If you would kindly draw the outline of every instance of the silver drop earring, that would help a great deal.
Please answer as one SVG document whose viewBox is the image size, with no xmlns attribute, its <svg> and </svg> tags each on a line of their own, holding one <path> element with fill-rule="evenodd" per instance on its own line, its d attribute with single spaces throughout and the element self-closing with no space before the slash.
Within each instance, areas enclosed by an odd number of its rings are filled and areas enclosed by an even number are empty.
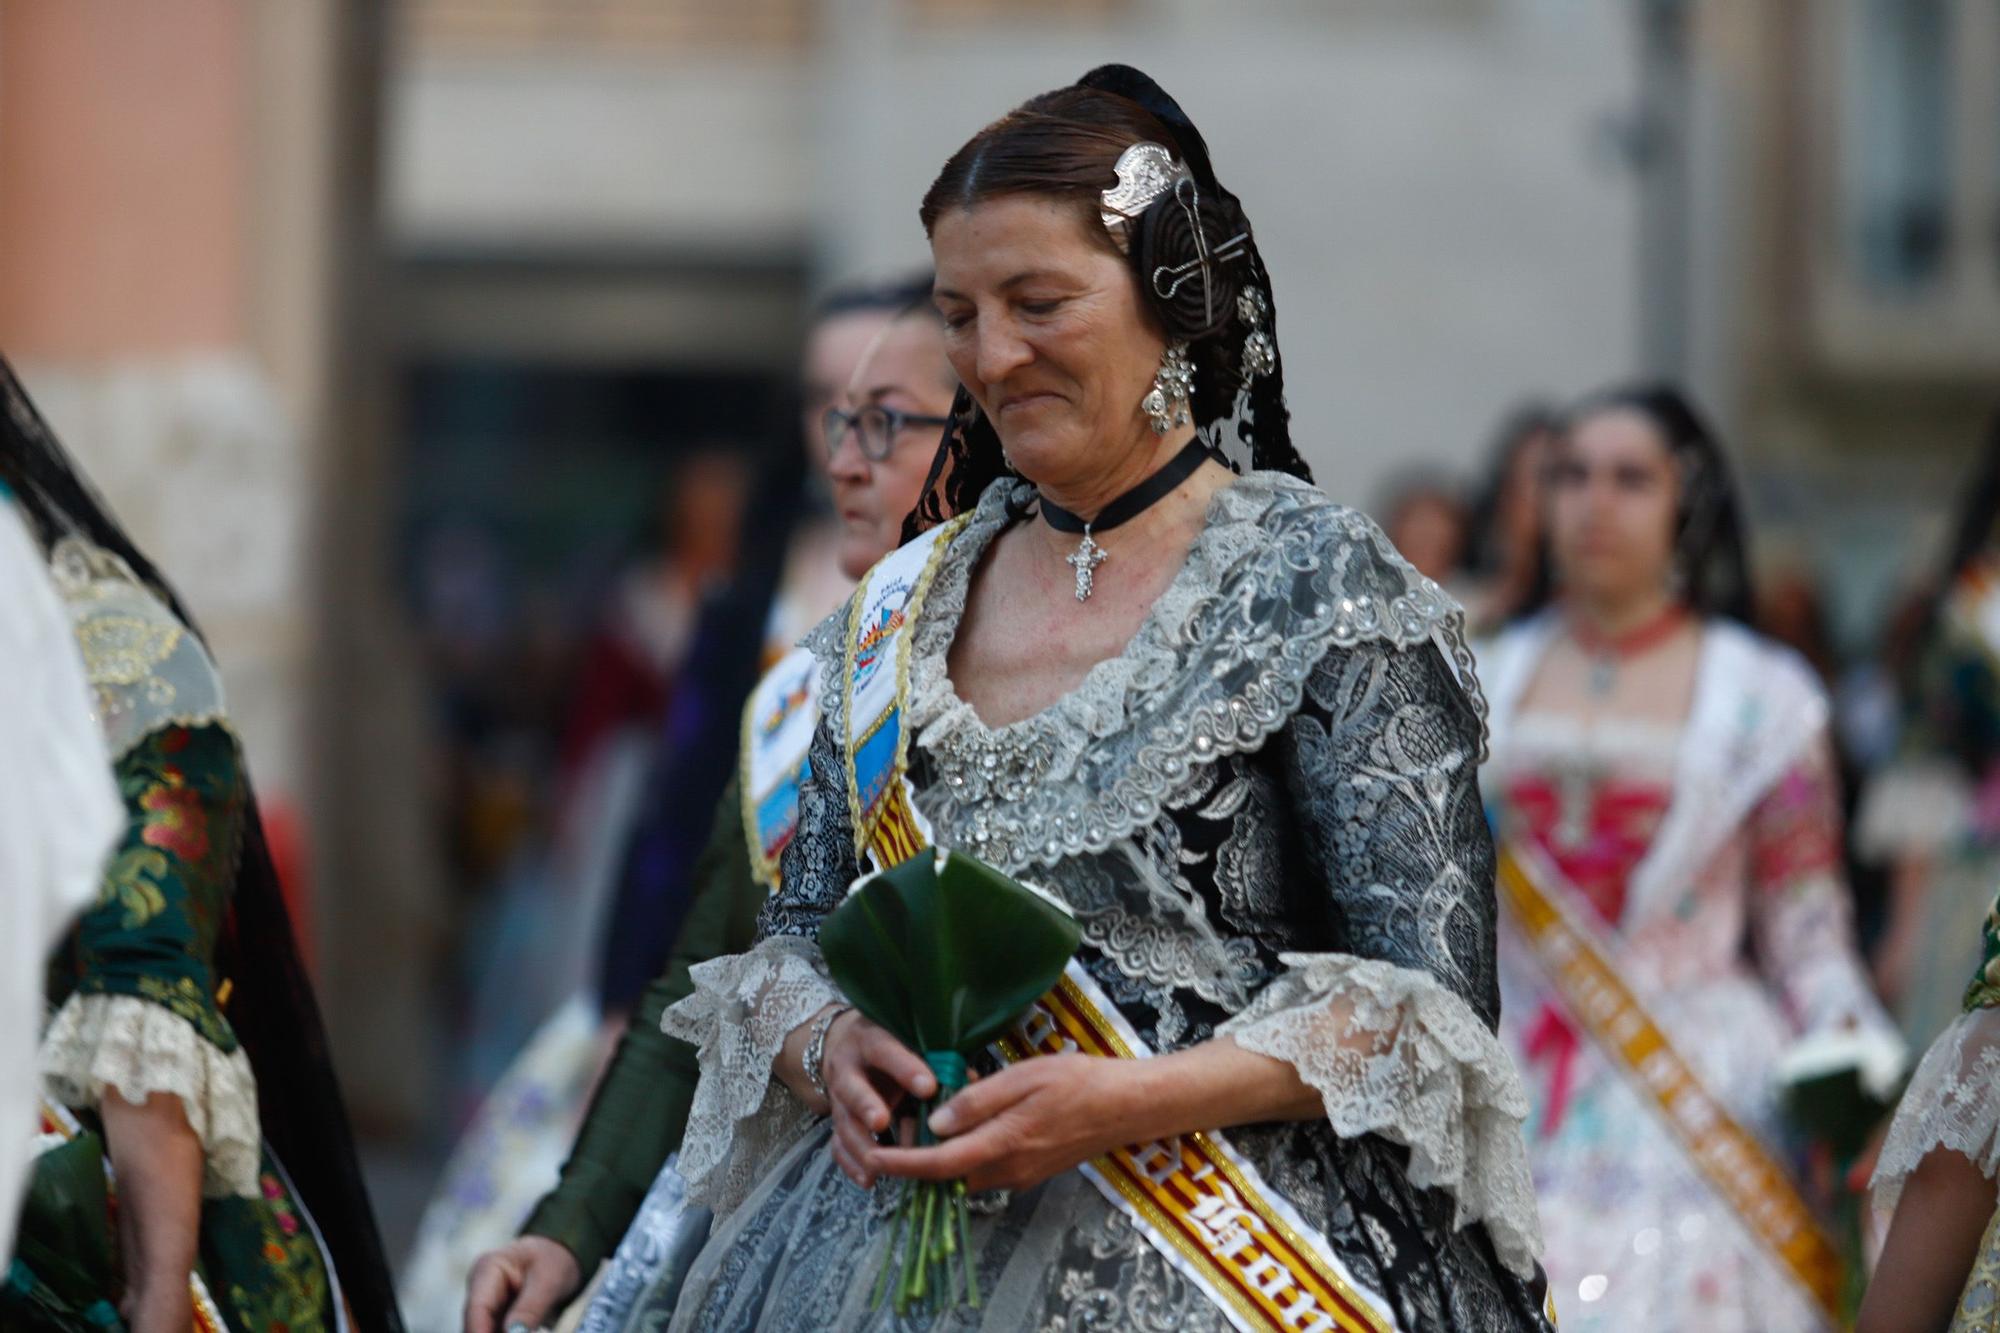
<svg viewBox="0 0 2000 1333">
<path fill-rule="evenodd" d="M 1187 343 L 1178 341 L 1168 345 L 1151 389 L 1142 400 L 1141 407 L 1149 419 L 1156 435 L 1163 436 L 1175 427 L 1191 423 L 1190 403 L 1193 391 L 1193 367 L 1187 353 Z"/>
<path fill-rule="evenodd" d="M 1242 357 L 1241 378 L 1246 385 L 1256 376 L 1272 374 L 1276 367 L 1276 346 L 1265 325 L 1269 310 L 1268 299 L 1262 289 L 1247 287 L 1238 295 L 1237 310 L 1238 318 L 1247 328 Z"/>
</svg>

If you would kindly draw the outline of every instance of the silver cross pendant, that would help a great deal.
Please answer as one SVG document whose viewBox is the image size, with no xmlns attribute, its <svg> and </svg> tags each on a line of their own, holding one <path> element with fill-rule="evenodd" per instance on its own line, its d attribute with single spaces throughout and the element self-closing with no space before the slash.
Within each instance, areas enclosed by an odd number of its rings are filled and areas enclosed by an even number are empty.
<svg viewBox="0 0 2000 1333">
<path fill-rule="evenodd" d="M 1075 571 L 1075 597 L 1078 602 L 1087 601 L 1094 589 L 1094 574 L 1097 567 L 1107 558 L 1106 553 L 1094 540 L 1087 524 L 1082 539 L 1075 552 L 1065 558 Z"/>
</svg>

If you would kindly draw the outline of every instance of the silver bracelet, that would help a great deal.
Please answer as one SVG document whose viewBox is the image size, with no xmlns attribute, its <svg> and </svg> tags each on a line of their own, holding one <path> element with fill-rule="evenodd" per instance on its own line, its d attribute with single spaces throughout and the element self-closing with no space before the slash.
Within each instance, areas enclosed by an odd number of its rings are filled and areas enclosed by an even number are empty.
<svg viewBox="0 0 2000 1333">
<path fill-rule="evenodd" d="M 818 1020 L 809 1038 L 802 1057 L 802 1070 L 809 1085 L 823 1098 L 828 1096 L 823 1074 L 823 1066 L 826 1040 L 835 1021 L 841 1016 L 851 1010 L 852 1006 L 836 1005 Z"/>
</svg>

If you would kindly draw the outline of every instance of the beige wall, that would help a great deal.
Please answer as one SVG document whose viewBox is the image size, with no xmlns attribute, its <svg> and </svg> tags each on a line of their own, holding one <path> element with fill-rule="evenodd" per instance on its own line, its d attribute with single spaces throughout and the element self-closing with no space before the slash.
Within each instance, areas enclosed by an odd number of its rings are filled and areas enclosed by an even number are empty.
<svg viewBox="0 0 2000 1333">
<path fill-rule="evenodd" d="M 421 1106 L 423 976 L 426 868 L 414 789 L 395 789 L 385 806 L 356 798 L 383 769 L 408 774 L 412 724 L 395 706 L 402 677 L 377 685 L 337 645 L 364 642 L 369 662 L 394 651 L 395 621 L 380 614 L 358 632 L 336 614 L 372 568 L 373 534 L 343 530 L 342 488 L 378 484 L 381 468 L 359 467 L 374 419 L 353 409 L 370 379 L 346 363 L 351 281 L 374 237 L 372 177 L 352 160 L 353 129 L 376 116 L 375 68 L 341 60 L 374 7 L 333 0 L 0 0 L 0 342 L 68 446 L 139 542 L 175 582 L 212 643 L 264 803 L 294 813 L 306 836 L 327 1019 L 359 1119 L 409 1124 Z M 365 703 L 375 725 L 355 725 Z"/>
<path fill-rule="evenodd" d="M 236 0 L 177 0 L 172 4 L 132 4 L 122 0 L 8 0 L 0 5 L 0 239 L 0 341 L 17 357 L 71 363 L 216 350 L 237 345 L 244 329 L 246 208 L 246 25 Z"/>
<path fill-rule="evenodd" d="M 425 250 L 642 246 L 695 257 L 811 246 L 822 281 L 899 270 L 927 261 L 916 204 L 943 159 L 977 128 L 1023 99 L 1112 59 L 1141 65 L 1184 100 L 1214 147 L 1221 176 L 1245 198 L 1274 273 L 1297 433 L 1303 450 L 1340 497 L 1367 504 L 1386 475 L 1413 461 L 1474 467 L 1496 417 L 1527 391 L 1574 392 L 1632 368 L 1638 345 L 1634 180 L 1604 147 L 1605 124 L 1631 112 L 1637 79 L 1627 6 L 1532 0 L 1241 0 L 1120 0 L 1083 6 L 818 0 L 810 42 L 631 50 L 588 41 L 480 42 L 435 32 L 400 58 L 393 81 L 384 183 L 391 243 Z"/>
</svg>

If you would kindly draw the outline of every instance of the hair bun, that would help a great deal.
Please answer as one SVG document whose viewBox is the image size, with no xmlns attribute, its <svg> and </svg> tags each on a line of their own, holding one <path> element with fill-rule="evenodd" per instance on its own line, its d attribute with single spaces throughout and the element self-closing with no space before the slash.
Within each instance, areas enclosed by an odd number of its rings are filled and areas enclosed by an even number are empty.
<svg viewBox="0 0 2000 1333">
<path fill-rule="evenodd" d="M 1197 341 L 1218 334 L 1234 318 L 1236 298 L 1245 278 L 1248 224 L 1232 200 L 1199 189 L 1191 179 L 1184 179 L 1145 209 L 1132 229 L 1131 254 L 1142 290 L 1171 340 Z"/>
</svg>

